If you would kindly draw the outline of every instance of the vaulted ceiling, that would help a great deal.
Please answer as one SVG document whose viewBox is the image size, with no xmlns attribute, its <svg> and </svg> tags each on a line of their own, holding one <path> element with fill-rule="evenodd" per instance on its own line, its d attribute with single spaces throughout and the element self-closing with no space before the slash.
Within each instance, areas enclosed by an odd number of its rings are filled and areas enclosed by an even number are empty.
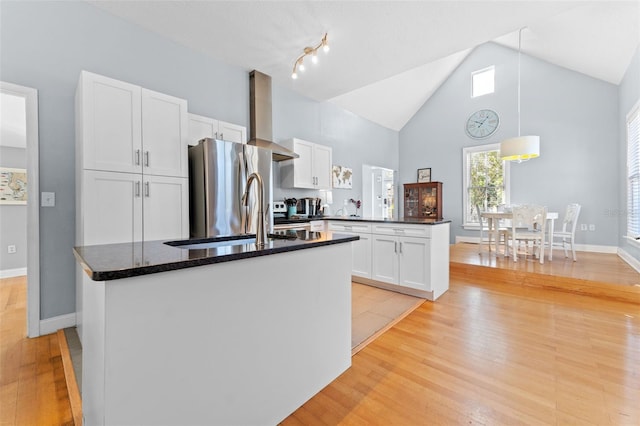
<svg viewBox="0 0 640 426">
<path fill-rule="evenodd" d="M 332 102 L 356 114 L 394 130 L 401 129 L 475 46 L 492 41 L 517 49 L 519 28 L 527 27 L 522 36 L 522 52 L 569 69 L 615 84 L 619 84 L 640 41 L 640 1 L 370 1 L 125 1 L 90 1 L 90 3 L 110 13 L 219 60 L 250 70 L 257 69 L 271 76 L 273 80 L 315 100 Z M 327 55 L 320 54 L 317 66 L 306 62 L 307 70 L 296 80 L 290 79 L 294 63 L 305 47 L 317 45 L 326 31 L 331 49 Z"/>
</svg>

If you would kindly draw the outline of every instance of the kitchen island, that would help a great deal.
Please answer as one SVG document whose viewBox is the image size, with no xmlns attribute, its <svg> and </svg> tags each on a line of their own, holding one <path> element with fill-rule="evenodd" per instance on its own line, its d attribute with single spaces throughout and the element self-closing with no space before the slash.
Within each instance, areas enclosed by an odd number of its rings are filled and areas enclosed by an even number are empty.
<svg viewBox="0 0 640 426">
<path fill-rule="evenodd" d="M 352 244 L 353 255 L 352 272 L 353 281 L 434 301 L 449 289 L 449 266 L 450 220 L 438 219 L 383 219 L 352 217 L 326 217 L 326 230 L 358 236 L 359 240 Z"/>
<path fill-rule="evenodd" d="M 349 243 L 358 239 L 354 236 L 306 231 L 295 233 L 295 238 L 269 240 L 265 248 L 257 248 L 255 243 L 242 241 L 169 245 L 159 241 L 74 248 L 75 255 L 86 273 L 83 277 L 82 333 L 83 351 L 82 395 L 85 424 L 181 424 L 277 424 L 349 367 L 351 362 L 351 251 Z"/>
</svg>

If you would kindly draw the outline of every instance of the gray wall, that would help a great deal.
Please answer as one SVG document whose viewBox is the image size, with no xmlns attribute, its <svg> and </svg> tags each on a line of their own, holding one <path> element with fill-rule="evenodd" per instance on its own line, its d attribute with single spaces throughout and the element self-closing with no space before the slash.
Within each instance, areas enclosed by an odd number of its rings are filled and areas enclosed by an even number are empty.
<svg viewBox="0 0 640 426">
<path fill-rule="evenodd" d="M 294 137 L 332 147 L 332 156 L 333 164 L 349 167 L 353 169 L 352 189 L 333 189 L 333 212 L 342 208 L 344 199 L 355 199 L 362 200 L 362 164 L 368 164 L 398 170 L 398 132 L 384 128 L 367 120 L 361 118 L 330 103 L 317 103 L 298 94 L 274 85 L 273 90 L 273 99 L 274 105 L 273 114 L 274 140 L 279 141 Z M 282 188 L 275 187 L 274 200 L 290 197 L 319 196 L 319 191 Z M 279 182 L 279 167 L 274 168 L 274 182 Z M 349 204 L 349 213 L 355 214 L 355 205 Z"/>
<path fill-rule="evenodd" d="M 640 101 L 640 46 L 639 46 L 623 79 L 618 89 L 619 97 L 619 147 L 618 151 L 619 165 L 618 169 L 619 189 L 619 208 L 611 215 L 619 217 L 619 227 L 618 231 L 619 241 L 619 246 L 640 262 L 640 249 L 638 245 L 631 243 L 623 237 L 626 235 L 627 218 L 626 191 L 627 186 L 626 177 L 627 146 L 626 133 L 626 117 L 635 104 Z"/>
<path fill-rule="evenodd" d="M 84 69 L 189 100 L 190 112 L 248 126 L 248 71 L 225 64 L 139 28 L 83 2 L 13 2 L 1 1 L 0 6 L 0 79 L 37 89 L 39 94 L 40 168 L 40 190 L 56 192 L 56 207 L 40 209 L 41 271 L 41 319 L 75 312 L 75 263 L 72 253 L 75 228 L 74 119 L 74 95 L 80 71 Z M 293 137 L 299 137 L 332 146 L 337 164 L 353 165 L 355 172 L 363 161 L 397 169 L 397 133 L 368 122 L 329 104 L 319 104 L 274 85 L 274 135 L 277 140 Z"/>
<path fill-rule="evenodd" d="M 0 271 L 27 267 L 27 205 L 0 205 Z M 19 168 L 26 169 L 26 148 L 0 147 L 0 166 L 4 167 Z M 8 254 L 7 249 L 8 245 L 16 245 L 16 253 Z"/>
<path fill-rule="evenodd" d="M 521 113 L 522 135 L 535 134 L 541 137 L 540 158 L 519 164 L 511 164 L 511 203 L 536 203 L 548 206 L 549 210 L 563 212 L 568 203 L 577 202 L 583 205 L 580 223 L 595 224 L 596 232 L 577 232 L 577 243 L 584 244 L 618 246 L 618 218 L 603 214 L 605 210 L 618 205 L 618 192 L 619 179 L 615 171 L 619 161 L 617 156 L 618 134 L 618 93 L 617 86 L 527 56 L 522 54 Z M 505 138 L 517 135 L 517 52 L 492 43 L 487 43 L 476 48 L 400 132 L 400 183 L 415 182 L 417 168 L 432 167 L 432 180 L 443 181 L 443 216 L 452 220 L 452 243 L 456 235 L 477 237 L 477 231 L 462 230 L 462 148 L 497 142 Z M 475 141 L 465 136 L 464 125 L 470 113 L 483 108 L 494 109 L 500 116 L 500 127 L 492 137 L 483 141 Z M 470 96 L 470 73 L 492 65 L 496 66 L 496 92 L 472 100 Z"/>
</svg>

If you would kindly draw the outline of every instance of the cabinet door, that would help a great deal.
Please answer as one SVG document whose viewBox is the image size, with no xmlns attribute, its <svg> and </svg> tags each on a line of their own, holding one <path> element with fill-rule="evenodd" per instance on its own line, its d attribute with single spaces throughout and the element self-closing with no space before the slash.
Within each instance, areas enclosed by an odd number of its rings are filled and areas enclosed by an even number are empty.
<svg viewBox="0 0 640 426">
<path fill-rule="evenodd" d="M 164 94 L 142 89 L 142 122 L 143 174 L 182 177 L 188 177 L 187 141 L 188 137 L 187 101 Z"/>
<path fill-rule="evenodd" d="M 226 141 L 230 141 L 238 143 L 247 143 L 246 127 L 222 121 L 218 121 L 218 138 Z"/>
<path fill-rule="evenodd" d="M 76 220 L 83 220 L 83 238 L 82 245 L 125 243 L 142 240 L 142 215 L 141 174 L 134 174 L 85 170 L 83 174 L 82 193 L 82 217 Z"/>
<path fill-rule="evenodd" d="M 294 182 L 294 187 L 299 188 L 315 188 L 313 177 L 313 156 L 314 144 L 312 143 L 301 140 L 295 140 L 294 146 L 294 150 L 299 156 L 299 158 L 293 160 Z"/>
<path fill-rule="evenodd" d="M 143 207 L 144 225 L 144 237 L 145 241 L 189 238 L 188 202 L 188 178 L 175 178 L 159 176 L 145 176 L 143 189 L 144 201 Z"/>
<path fill-rule="evenodd" d="M 431 290 L 429 279 L 430 239 L 425 238 L 403 237 L 398 238 L 399 246 L 399 285 L 427 291 Z"/>
<path fill-rule="evenodd" d="M 206 138 L 217 138 L 218 121 L 214 119 L 194 114 L 188 113 L 188 145 L 197 145 L 199 140 Z"/>
<path fill-rule="evenodd" d="M 137 173 L 141 171 L 141 87 L 91 73 L 83 71 L 80 78 L 77 102 L 78 134 L 79 139 L 78 147 L 83 153 L 83 163 L 80 168 L 86 169 Z"/>
<path fill-rule="evenodd" d="M 398 259 L 397 248 L 398 246 L 396 237 L 390 237 L 374 234 L 372 237 L 372 252 L 373 256 L 372 263 L 372 279 L 388 283 L 398 284 Z"/>
<path fill-rule="evenodd" d="M 331 189 L 332 179 L 332 149 L 329 147 L 321 145 L 315 145 L 313 152 L 314 155 L 313 160 L 313 175 L 315 178 L 315 189 Z"/>
<path fill-rule="evenodd" d="M 372 276 L 372 234 L 353 234 L 359 236 L 360 239 L 352 242 L 352 254 L 353 258 L 352 265 L 352 275 L 354 275 L 370 279 Z"/>
</svg>

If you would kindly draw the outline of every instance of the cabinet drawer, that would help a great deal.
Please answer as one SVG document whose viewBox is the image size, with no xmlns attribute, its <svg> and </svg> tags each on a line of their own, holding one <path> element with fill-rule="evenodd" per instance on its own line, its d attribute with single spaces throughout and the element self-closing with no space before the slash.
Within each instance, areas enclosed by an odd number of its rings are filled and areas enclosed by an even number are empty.
<svg viewBox="0 0 640 426">
<path fill-rule="evenodd" d="M 382 225 L 374 225 L 372 232 L 375 234 L 388 235 L 407 236 L 429 238 L 431 237 L 431 226 L 427 225 L 416 225 L 394 224 L 386 224 Z"/>
<path fill-rule="evenodd" d="M 324 221 L 320 220 L 312 220 L 314 221 L 310 221 L 310 230 L 313 231 L 324 231 L 325 227 L 324 225 Z"/>
<path fill-rule="evenodd" d="M 338 232 L 348 232 L 367 233 L 371 233 L 371 225 L 366 223 L 353 223 L 337 221 L 338 222 L 328 221 L 328 230 Z"/>
</svg>

